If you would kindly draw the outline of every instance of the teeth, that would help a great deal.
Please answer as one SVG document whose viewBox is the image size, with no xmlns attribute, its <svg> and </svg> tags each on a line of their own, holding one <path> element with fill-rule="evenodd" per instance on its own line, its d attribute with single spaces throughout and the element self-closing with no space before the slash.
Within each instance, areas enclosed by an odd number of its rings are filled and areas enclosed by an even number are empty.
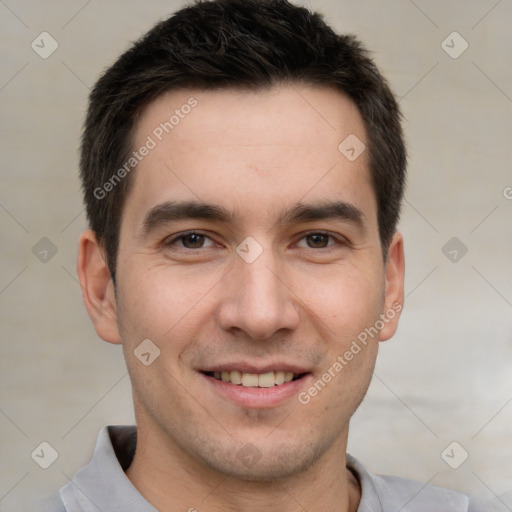
<svg viewBox="0 0 512 512">
<path fill-rule="evenodd" d="M 242 386 L 247 387 L 258 387 L 259 379 L 257 374 L 254 374 L 244 373 L 242 377 Z"/>
<path fill-rule="evenodd" d="M 281 371 L 277 371 L 276 373 L 275 371 L 275 383 L 276 385 L 280 385 L 284 383 L 285 381 L 285 372 Z"/>
<path fill-rule="evenodd" d="M 265 388 L 273 387 L 275 384 L 275 376 L 274 372 L 268 372 L 270 373 L 260 374 L 258 377 L 258 386 L 261 387 L 267 387 Z"/>
<path fill-rule="evenodd" d="M 242 376 L 241 372 L 237 371 L 230 371 L 232 372 L 227 372 L 229 375 L 229 381 L 234 384 L 238 385 L 242 384 Z"/>
<path fill-rule="evenodd" d="M 243 373 L 239 371 L 225 371 L 219 372 L 217 371 L 213 373 L 214 378 L 237 385 L 241 385 L 245 387 L 255 387 L 268 388 L 286 383 L 292 381 L 296 375 L 292 372 L 277 371 L 260 374 Z"/>
</svg>

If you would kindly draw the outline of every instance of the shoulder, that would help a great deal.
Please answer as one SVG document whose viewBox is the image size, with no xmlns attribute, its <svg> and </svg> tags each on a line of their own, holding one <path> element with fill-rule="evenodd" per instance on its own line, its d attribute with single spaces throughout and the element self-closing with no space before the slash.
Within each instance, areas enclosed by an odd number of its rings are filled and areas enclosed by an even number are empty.
<svg viewBox="0 0 512 512">
<path fill-rule="evenodd" d="M 460 492 L 399 477 L 372 474 L 358 461 L 347 454 L 347 466 L 357 477 L 361 486 L 361 501 L 357 512 L 393 512 L 400 510 L 411 512 L 424 512 L 436 510 L 447 512 L 501 512 L 509 509 L 499 503 L 473 499 Z"/>
<path fill-rule="evenodd" d="M 383 511 L 398 509 L 403 508 L 411 512 L 431 510 L 443 510 L 453 512 L 469 512 L 469 497 L 459 492 L 403 478 L 391 476 L 371 475 L 375 489 L 383 505 Z"/>
</svg>

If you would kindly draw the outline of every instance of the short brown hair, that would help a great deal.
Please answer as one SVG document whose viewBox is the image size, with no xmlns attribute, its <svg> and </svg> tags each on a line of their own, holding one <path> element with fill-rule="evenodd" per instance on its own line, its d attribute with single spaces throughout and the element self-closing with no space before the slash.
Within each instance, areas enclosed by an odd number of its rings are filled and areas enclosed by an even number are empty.
<svg viewBox="0 0 512 512">
<path fill-rule="evenodd" d="M 132 180 L 129 174 L 112 184 L 112 177 L 127 161 L 132 150 L 132 137 L 140 112 L 147 104 L 166 91 L 179 88 L 228 88 L 259 89 L 285 82 L 293 82 L 333 87 L 348 95 L 358 107 L 364 121 L 368 136 L 369 166 L 377 199 L 379 231 L 384 257 L 398 221 L 405 180 L 406 154 L 398 105 L 386 82 L 356 37 L 336 34 L 323 20 L 322 16 L 283 0 L 214 0 L 197 2 L 180 10 L 166 20 L 159 23 L 119 58 L 99 79 L 92 91 L 82 138 L 80 170 L 89 223 L 106 251 L 111 275 L 114 280 L 122 210 Z"/>
</svg>

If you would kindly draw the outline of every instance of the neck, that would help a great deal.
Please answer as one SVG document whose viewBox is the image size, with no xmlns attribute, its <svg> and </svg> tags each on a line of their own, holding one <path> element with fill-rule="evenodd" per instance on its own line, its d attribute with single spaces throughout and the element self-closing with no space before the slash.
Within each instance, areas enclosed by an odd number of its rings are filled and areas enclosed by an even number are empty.
<svg viewBox="0 0 512 512">
<path fill-rule="evenodd" d="M 224 512 L 228 511 L 253 512 L 264 510 L 268 512 L 291 512 L 299 509 L 311 512 L 329 511 L 342 512 L 356 512 L 359 503 L 360 491 L 358 480 L 346 467 L 346 435 L 332 446 L 327 451 L 315 464 L 302 473 L 269 481 L 254 481 L 242 480 L 219 472 L 207 466 L 162 436 L 156 435 L 139 426 L 136 453 L 133 461 L 126 473 L 132 483 L 146 499 L 159 511 L 180 510 L 192 512 L 206 510 L 210 512 Z"/>
</svg>

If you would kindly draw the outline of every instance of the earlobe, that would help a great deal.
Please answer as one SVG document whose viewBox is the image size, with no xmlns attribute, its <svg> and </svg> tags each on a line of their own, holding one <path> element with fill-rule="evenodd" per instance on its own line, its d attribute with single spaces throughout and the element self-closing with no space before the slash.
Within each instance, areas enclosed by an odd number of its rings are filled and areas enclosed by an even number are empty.
<svg viewBox="0 0 512 512">
<path fill-rule="evenodd" d="M 379 334 L 379 341 L 385 341 L 392 337 L 396 331 L 398 325 L 398 321 L 403 307 L 404 299 L 404 278 L 405 270 L 403 240 L 402 234 L 396 232 L 391 241 L 386 262 L 385 277 L 386 283 L 385 292 L 384 309 L 382 313 L 383 317 L 384 325 Z"/>
<path fill-rule="evenodd" d="M 107 342 L 117 344 L 121 343 L 117 320 L 117 312 L 114 287 L 106 261 L 103 248 L 98 242 L 95 233 L 91 230 L 86 230 L 80 237 L 78 253 L 77 271 L 82 290 L 82 295 L 85 306 L 99 336 Z"/>
</svg>

